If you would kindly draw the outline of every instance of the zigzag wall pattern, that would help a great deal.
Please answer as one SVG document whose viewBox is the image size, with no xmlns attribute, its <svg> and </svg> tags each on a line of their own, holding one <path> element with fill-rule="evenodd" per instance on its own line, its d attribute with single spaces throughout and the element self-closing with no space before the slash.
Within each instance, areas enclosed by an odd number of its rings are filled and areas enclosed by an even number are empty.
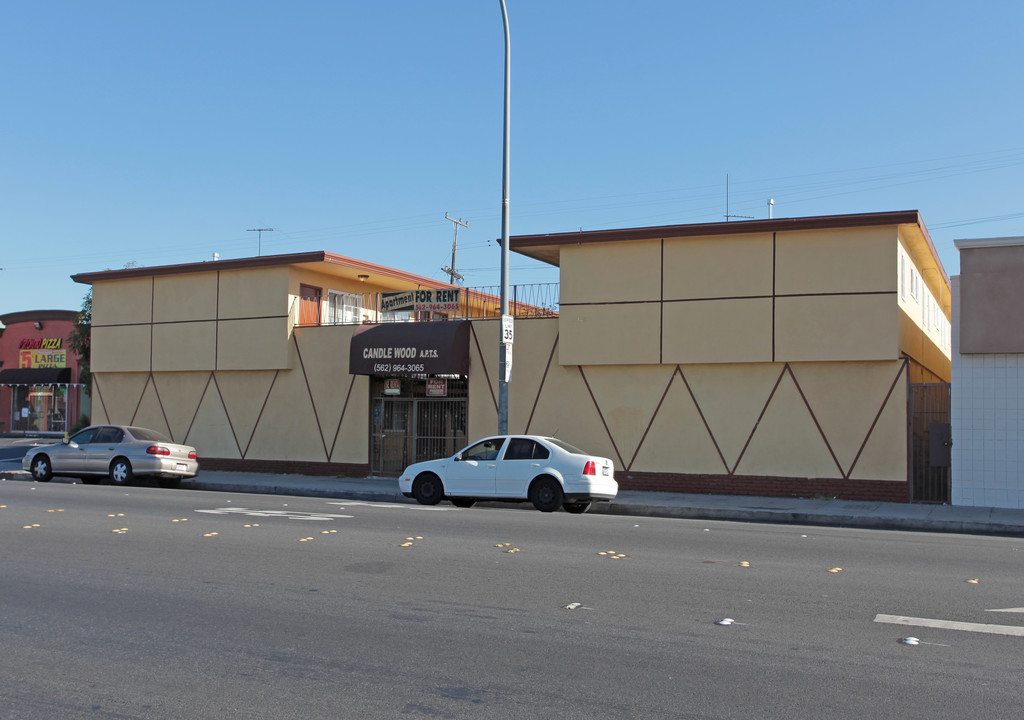
<svg viewBox="0 0 1024 720">
<path fill-rule="evenodd" d="M 826 492 L 843 496 L 906 500 L 906 359 L 883 363 L 759 363 L 717 366 L 559 366 L 557 321 L 539 320 L 519 323 L 508 424 L 513 432 L 552 434 L 615 459 L 623 488 L 775 494 Z M 369 381 L 347 373 L 347 337 L 336 328 L 297 329 L 292 335 L 294 358 L 291 370 L 186 372 L 99 373 L 94 376 L 96 422 L 113 421 L 144 425 L 166 432 L 172 439 L 198 446 L 204 467 L 272 469 L 325 473 L 369 473 Z M 492 370 L 497 368 L 497 343 L 480 342 L 496 324 L 482 320 L 472 325 L 469 431 L 472 438 L 493 432 L 498 410 Z"/>
</svg>

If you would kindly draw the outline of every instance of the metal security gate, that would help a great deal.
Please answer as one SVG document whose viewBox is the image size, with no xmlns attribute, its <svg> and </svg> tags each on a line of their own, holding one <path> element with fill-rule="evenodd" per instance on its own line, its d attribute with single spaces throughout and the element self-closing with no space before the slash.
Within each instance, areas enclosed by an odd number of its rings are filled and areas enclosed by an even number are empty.
<svg viewBox="0 0 1024 720">
<path fill-rule="evenodd" d="M 910 424 L 910 478 L 911 502 L 949 503 L 951 498 L 951 454 L 950 385 L 945 383 L 909 384 L 908 412 Z"/>
<path fill-rule="evenodd" d="M 422 383 L 418 383 L 416 378 L 403 379 L 401 390 L 403 397 L 388 397 L 377 391 L 377 382 L 372 400 L 370 443 L 371 470 L 374 475 L 398 476 L 408 464 L 449 456 L 466 445 L 467 400 L 464 380 L 449 381 L 449 393 L 455 397 L 420 397 L 424 393 Z"/>
</svg>

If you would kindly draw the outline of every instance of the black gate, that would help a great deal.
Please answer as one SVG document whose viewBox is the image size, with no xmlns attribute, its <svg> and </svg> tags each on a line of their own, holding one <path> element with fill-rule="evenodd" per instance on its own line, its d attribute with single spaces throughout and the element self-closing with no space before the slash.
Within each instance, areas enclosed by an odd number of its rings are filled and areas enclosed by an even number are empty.
<svg viewBox="0 0 1024 720">
<path fill-rule="evenodd" d="M 376 475 L 398 476 L 408 464 L 450 456 L 466 445 L 467 402 L 465 380 L 448 380 L 446 384 L 447 397 L 427 397 L 423 378 L 402 378 L 400 396 L 383 395 L 384 382 L 375 382 L 372 401 L 370 442 L 371 472 Z"/>
<path fill-rule="evenodd" d="M 908 412 L 910 423 L 910 478 L 911 502 L 949 503 L 951 498 L 950 468 L 951 464 L 950 385 L 946 383 L 909 384 Z"/>
</svg>

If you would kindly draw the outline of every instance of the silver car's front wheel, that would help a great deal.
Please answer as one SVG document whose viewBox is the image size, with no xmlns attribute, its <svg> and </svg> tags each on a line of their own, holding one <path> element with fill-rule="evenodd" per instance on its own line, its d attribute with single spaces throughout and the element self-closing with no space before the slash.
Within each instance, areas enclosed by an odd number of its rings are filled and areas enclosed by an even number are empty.
<svg viewBox="0 0 1024 720">
<path fill-rule="evenodd" d="M 47 482 L 51 480 L 52 476 L 52 468 L 50 460 L 48 456 L 40 454 L 34 458 L 31 465 L 31 472 L 34 480 L 41 482 Z"/>
</svg>

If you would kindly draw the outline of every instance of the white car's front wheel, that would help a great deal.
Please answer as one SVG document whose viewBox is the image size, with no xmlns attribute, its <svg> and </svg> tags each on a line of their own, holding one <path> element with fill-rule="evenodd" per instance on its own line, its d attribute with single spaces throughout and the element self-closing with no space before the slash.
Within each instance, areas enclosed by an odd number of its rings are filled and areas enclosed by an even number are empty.
<svg viewBox="0 0 1024 720">
<path fill-rule="evenodd" d="M 444 493 L 442 483 L 439 477 L 431 473 L 425 473 L 416 478 L 413 484 L 412 491 L 412 495 L 420 504 L 427 505 L 435 505 L 439 503 L 443 497 Z"/>
</svg>

